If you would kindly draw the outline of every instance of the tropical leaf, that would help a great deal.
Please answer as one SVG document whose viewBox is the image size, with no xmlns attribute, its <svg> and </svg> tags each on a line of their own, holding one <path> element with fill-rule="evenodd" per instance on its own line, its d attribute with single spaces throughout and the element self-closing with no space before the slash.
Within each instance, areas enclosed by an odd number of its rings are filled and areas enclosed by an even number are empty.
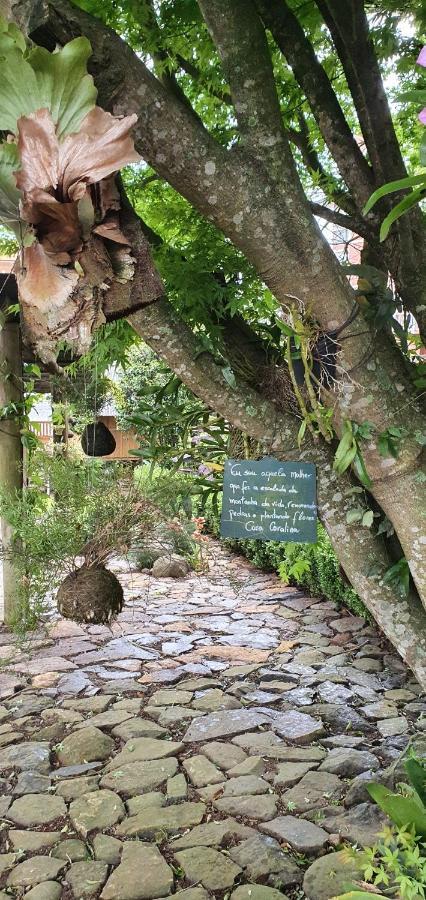
<svg viewBox="0 0 426 900">
<path fill-rule="evenodd" d="M 357 446 L 354 437 L 352 424 L 349 420 L 345 420 L 343 427 L 341 439 L 336 450 L 333 466 L 334 470 L 341 474 L 350 466 L 357 452 Z"/>
<path fill-rule="evenodd" d="M 423 187 L 413 191 L 396 205 L 386 217 L 382 223 L 380 230 L 380 241 L 385 240 L 393 223 L 402 215 L 419 202 L 423 198 L 426 187 L 426 174 L 422 175 L 423 181 Z"/>
<path fill-rule="evenodd" d="M 13 174 L 19 166 L 19 161 L 18 152 L 16 144 L 4 142 L 0 144 L 0 220 L 2 225 L 13 231 L 19 239 L 21 236 L 21 230 L 19 218 L 19 202 L 21 195 L 19 190 L 17 189 L 15 179 Z"/>
<path fill-rule="evenodd" d="M 69 42 L 61 49 L 52 53 L 41 47 L 35 47 L 28 55 L 28 61 L 35 74 L 39 93 L 39 104 L 36 108 L 48 108 L 56 125 L 58 138 L 76 132 L 87 114 L 95 106 L 97 93 L 92 77 L 87 72 L 87 61 L 92 51 L 89 40 L 82 35 Z"/>
<path fill-rule="evenodd" d="M 413 757 L 412 757 L 405 761 L 405 768 L 411 783 L 419 797 L 420 800 L 426 808 L 426 767 L 419 761 Z"/>
<path fill-rule="evenodd" d="M 367 790 L 374 801 L 389 817 L 399 828 L 410 826 L 414 828 L 417 835 L 421 837 L 426 837 L 426 809 L 413 797 L 405 797 L 399 794 L 395 794 L 381 784 L 368 784 Z"/>
<path fill-rule="evenodd" d="M 87 73 L 87 60 L 91 52 L 91 45 L 87 38 L 83 37 L 76 38 L 59 50 L 52 53 L 41 47 L 35 47 L 26 54 L 22 36 L 16 27 L 8 32 L 2 31 L 0 25 L 0 81 L 2 88 L 0 95 L 0 130 L 16 133 L 18 119 L 44 108 L 50 110 L 59 137 L 75 132 L 85 117 L 95 105 L 97 93 L 92 77 Z"/>
<path fill-rule="evenodd" d="M 0 98 L 0 130 L 16 133 L 18 119 L 23 115 L 27 115 L 40 107 L 40 95 L 35 73 L 19 48 L 15 47 L 0 55 L 0 81 L 1 85 Z"/>
<path fill-rule="evenodd" d="M 370 211 L 377 201 L 387 194 L 400 190 L 411 187 L 425 181 L 426 177 L 425 173 L 417 175 L 409 176 L 402 179 L 396 180 L 383 185 L 372 194 L 363 210 L 364 215 Z"/>
</svg>

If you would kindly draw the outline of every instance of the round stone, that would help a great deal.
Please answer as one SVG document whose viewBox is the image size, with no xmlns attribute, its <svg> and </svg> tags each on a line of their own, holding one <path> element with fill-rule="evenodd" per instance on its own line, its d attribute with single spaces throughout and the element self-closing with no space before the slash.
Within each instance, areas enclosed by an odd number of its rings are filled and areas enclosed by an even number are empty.
<svg viewBox="0 0 426 900">
<path fill-rule="evenodd" d="M 125 815 L 125 807 L 120 797 L 112 791 L 105 789 L 83 795 L 71 803 L 69 812 L 70 818 L 76 830 L 85 838 L 93 830 L 101 830 L 109 828 L 121 820 Z"/>
<path fill-rule="evenodd" d="M 16 824 L 27 828 L 49 824 L 57 819 L 66 815 L 67 810 L 63 798 L 44 794 L 28 794 L 16 799 L 8 811 L 8 818 Z"/>
<path fill-rule="evenodd" d="M 99 760 L 104 760 L 110 757 L 113 751 L 115 745 L 113 740 L 99 729 L 95 727 L 90 726 L 81 729 L 71 734 L 63 740 L 57 749 L 57 757 L 62 766 L 67 766 L 76 765 Z"/>
</svg>

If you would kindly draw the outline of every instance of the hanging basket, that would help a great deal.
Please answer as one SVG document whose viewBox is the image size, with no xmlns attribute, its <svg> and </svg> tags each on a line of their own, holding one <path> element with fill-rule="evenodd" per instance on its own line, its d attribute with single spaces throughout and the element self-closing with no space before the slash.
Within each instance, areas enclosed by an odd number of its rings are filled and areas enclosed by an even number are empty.
<svg viewBox="0 0 426 900">
<path fill-rule="evenodd" d="M 123 590 L 116 576 L 101 564 L 88 567 L 84 565 L 74 572 L 68 574 L 60 586 L 56 596 L 58 611 L 66 618 L 78 622 L 92 624 L 108 624 L 122 610 L 124 599 Z"/>
<path fill-rule="evenodd" d="M 113 453 L 116 447 L 116 442 L 114 436 L 106 425 L 102 422 L 97 422 L 86 425 L 82 434 L 81 441 L 81 445 L 84 452 L 87 456 L 94 457 L 98 457 L 107 456 Z"/>
</svg>

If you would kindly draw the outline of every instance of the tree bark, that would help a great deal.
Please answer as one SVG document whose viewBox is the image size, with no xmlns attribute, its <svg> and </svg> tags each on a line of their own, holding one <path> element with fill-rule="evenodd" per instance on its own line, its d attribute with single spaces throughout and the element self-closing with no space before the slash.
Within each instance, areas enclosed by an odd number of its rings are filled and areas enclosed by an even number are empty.
<svg viewBox="0 0 426 900">
<path fill-rule="evenodd" d="M 10 403 L 20 403 L 23 397 L 22 390 L 22 366 L 21 345 L 19 324 L 15 322 L 6 322 L 0 329 L 0 409 Z M 0 424 L 0 484 L 3 490 L 10 492 L 21 490 L 23 477 L 22 469 L 23 453 L 19 423 L 16 417 L 1 419 Z M 11 552 L 12 528 L 5 520 L 0 519 L 0 534 L 2 555 L 0 561 L 0 577 L 0 588 L 2 582 L 3 604 L 0 591 L 0 619 L 9 625 L 13 622 L 17 608 L 18 596 L 18 575 L 15 569 Z"/>
<path fill-rule="evenodd" d="M 244 24 L 245 43 L 252 37 L 259 52 L 250 65 L 265 81 L 259 88 L 264 108 L 256 101 L 256 115 L 252 122 L 244 106 L 249 100 L 243 73 L 249 74 L 244 54 L 238 54 L 238 67 L 229 49 L 231 39 L 238 48 L 240 0 L 231 0 L 232 15 L 222 25 L 218 0 L 201 2 L 226 68 L 241 132 L 241 145 L 227 149 L 218 144 L 180 98 L 165 88 L 119 36 L 65 0 L 43 0 L 35 7 L 26 0 L 14 4 L 35 39 L 50 47 L 83 32 L 89 37 L 94 51 L 90 66 L 100 92 L 100 103 L 115 114 L 135 112 L 140 116 L 136 128 L 136 147 L 150 165 L 226 235 L 241 250 L 284 308 L 300 301 L 324 331 L 338 327 L 346 320 L 355 298 L 331 250 L 318 229 L 303 192 L 278 118 L 270 64 L 265 58 L 265 41 L 251 2 Z M 371 493 L 380 498 L 387 484 L 388 517 L 398 522 L 406 555 L 421 590 L 416 559 L 419 531 L 407 531 L 402 520 L 409 516 L 412 528 L 420 529 L 420 482 L 413 480 L 419 452 L 413 433 L 421 418 L 400 355 L 385 334 L 378 334 L 364 321 L 360 330 L 356 323 L 347 330 L 339 359 L 339 383 L 325 401 L 333 406 L 335 431 L 340 435 L 346 419 L 359 423 L 369 419 L 379 433 L 391 425 L 406 428 L 409 436 L 398 459 L 383 460 L 374 441 L 362 448 L 372 482 Z M 196 342 L 189 346 L 189 338 L 162 299 L 131 319 L 145 338 L 199 396 L 203 381 L 203 399 L 235 425 L 265 443 L 273 452 L 298 452 L 294 429 L 266 398 L 242 385 L 239 390 L 230 388 L 221 376 L 220 367 L 211 368 Z M 347 558 L 351 551 L 348 542 L 353 533 L 359 551 L 353 553 L 360 566 L 368 540 L 375 552 L 376 538 L 363 528 L 348 529 L 344 515 L 329 513 L 327 525 L 346 571 L 353 571 L 354 585 L 368 603 L 391 603 L 392 592 L 379 584 L 371 601 L 366 595 L 373 590 L 365 572 L 360 580 Z M 404 518 L 394 485 L 399 478 L 416 502 Z M 314 451 L 331 472 L 332 450 L 325 444 Z M 391 640 L 398 639 L 398 623 L 395 617 Z M 182 358 L 179 340 L 189 348 Z M 327 479 L 334 492 L 334 474 Z M 266 147 L 268 126 L 272 145 Z M 398 598 L 394 615 L 402 608 Z M 118 303 L 116 315 L 123 314 Z"/>
<path fill-rule="evenodd" d="M 189 328 L 179 318 L 165 298 L 130 316 L 128 320 L 142 338 L 204 403 L 227 419 L 230 423 L 259 442 L 267 453 L 273 453 L 286 459 L 300 459 L 313 462 L 317 465 L 319 514 L 345 571 L 365 605 L 404 660 L 412 669 L 421 684 L 426 688 L 426 613 L 413 591 L 408 598 L 400 598 L 382 580 L 390 561 L 383 542 L 368 529 L 357 526 L 347 526 L 346 517 L 353 504 L 351 489 L 355 483 L 349 473 L 339 477 L 333 470 L 333 452 L 329 446 L 311 447 L 302 451 L 297 446 L 298 419 L 282 412 L 236 375 L 235 387 L 230 387 L 220 367 L 208 352 L 200 352 L 200 345 Z"/>
</svg>

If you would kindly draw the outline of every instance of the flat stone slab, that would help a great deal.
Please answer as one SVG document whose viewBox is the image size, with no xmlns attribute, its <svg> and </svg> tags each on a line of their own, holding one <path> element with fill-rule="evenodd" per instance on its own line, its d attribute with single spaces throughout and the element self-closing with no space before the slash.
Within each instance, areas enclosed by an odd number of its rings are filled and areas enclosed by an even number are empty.
<svg viewBox="0 0 426 900">
<path fill-rule="evenodd" d="M 228 710 L 211 713 L 202 717 L 196 718 L 191 724 L 183 738 L 184 743 L 197 743 L 203 741 L 208 741 L 224 737 L 229 737 L 249 731 L 254 730 L 260 726 L 271 722 L 270 718 L 267 714 L 260 713 L 247 709 L 238 709 L 236 710 Z"/>
<path fill-rule="evenodd" d="M 117 839 L 111 836 L 102 834 L 99 834 L 94 837 L 92 844 L 95 859 L 104 863 L 115 866 L 119 864 L 123 847 L 123 844 Z"/>
<path fill-rule="evenodd" d="M 192 756 L 183 761 L 183 766 L 189 777 L 192 784 L 196 787 L 201 787 L 210 784 L 222 783 L 224 779 L 223 773 L 202 754 Z"/>
<path fill-rule="evenodd" d="M 158 706 L 177 705 L 184 705 L 191 702 L 194 693 L 186 690 L 172 689 L 168 690 L 164 689 L 160 689 L 151 696 L 149 700 L 150 705 Z"/>
<path fill-rule="evenodd" d="M 39 826 L 48 824 L 66 815 L 67 809 L 63 799 L 55 796 L 43 794 L 28 794 L 15 800 L 9 809 L 7 814 L 9 819 L 18 825 L 25 827 Z"/>
<path fill-rule="evenodd" d="M 308 900 L 329 900 L 333 897 L 337 897 L 346 891 L 347 886 L 356 880 L 362 879 L 363 875 L 362 861 L 343 850 L 319 858 L 309 867 L 304 876 L 303 889 Z"/>
<path fill-rule="evenodd" d="M 56 795 L 62 797 L 68 803 L 91 791 L 98 790 L 99 784 L 99 775 L 88 775 L 77 778 L 66 779 L 62 781 L 60 781 L 56 789 Z"/>
<path fill-rule="evenodd" d="M 232 816 L 240 816 L 255 820 L 264 821 L 274 818 L 277 812 L 276 799 L 275 795 L 255 795 L 253 796 L 241 796 L 221 798 L 214 801 L 214 806 L 220 811 L 228 814 Z"/>
<path fill-rule="evenodd" d="M 335 775 L 323 772 L 308 772 L 296 786 L 285 792 L 282 798 L 285 805 L 289 803 L 294 804 L 291 808 L 298 812 L 304 812 L 311 809 L 329 806 L 331 801 L 340 799 L 345 790 L 345 786 L 341 780 Z"/>
<path fill-rule="evenodd" d="M 152 760 L 159 760 L 168 757 L 173 756 L 181 751 L 185 747 L 182 743 L 173 741 L 159 740 L 152 738 L 136 738 L 128 741 L 122 751 L 112 759 L 105 769 L 106 772 L 119 768 L 128 763 L 133 763 L 137 761 Z"/>
<path fill-rule="evenodd" d="M 27 770 L 32 770 L 47 774 L 50 769 L 50 750 L 49 743 L 44 741 L 39 742 L 35 741 L 23 742 L 17 745 L 7 747 L 0 750 L 0 771 L 11 768 L 15 768 L 22 771 Z"/>
<path fill-rule="evenodd" d="M 274 716 L 272 729 L 286 740 L 303 745 L 311 742 L 323 736 L 325 732 L 321 720 L 313 718 L 309 715 L 291 710 Z"/>
<path fill-rule="evenodd" d="M 319 770 L 335 774 L 347 778 L 352 778 L 368 770 L 374 771 L 379 768 L 379 762 L 376 756 L 367 751 L 363 751 L 350 748 L 336 748 L 331 750 L 327 757 L 320 765 Z"/>
<path fill-rule="evenodd" d="M 104 734 L 101 730 L 93 726 L 87 726 L 71 734 L 63 740 L 56 750 L 58 760 L 62 766 L 69 766 L 108 759 L 111 755 L 115 747 L 114 741 L 109 736 Z"/>
<path fill-rule="evenodd" d="M 55 845 L 61 838 L 61 832 L 57 831 L 51 832 L 41 832 L 26 830 L 14 829 L 10 829 L 8 833 L 8 838 L 13 850 L 20 850 L 28 852 L 36 852 L 44 848 L 48 848 Z"/>
<path fill-rule="evenodd" d="M 82 841 L 75 838 L 70 838 L 70 839 L 62 841 L 52 850 L 50 855 L 54 858 L 74 862 L 86 860 L 90 858 L 90 855 L 87 847 Z"/>
<path fill-rule="evenodd" d="M 64 868 L 65 862 L 61 860 L 57 860 L 44 856 L 36 856 L 17 864 L 7 877 L 7 886 L 21 888 L 31 887 L 38 884 L 55 879 Z"/>
<path fill-rule="evenodd" d="M 260 825 L 260 830 L 286 844 L 299 853 L 316 853 L 320 851 L 329 838 L 327 832 L 321 828 L 307 820 L 291 816 L 281 816 L 271 821 Z"/>
<path fill-rule="evenodd" d="M 231 896 L 231 900 L 288 900 L 288 897 L 279 891 L 269 887 L 257 884 L 245 884 L 247 885 L 242 885 L 232 892 Z"/>
<path fill-rule="evenodd" d="M 69 815 L 74 828 L 84 837 L 94 830 L 108 829 L 125 817 L 125 807 L 120 797 L 112 791 L 105 789 L 96 791 L 85 794 L 73 801 L 70 806 Z"/>
<path fill-rule="evenodd" d="M 269 783 L 260 777 L 255 775 L 243 775 L 229 779 L 225 784 L 222 797 L 235 796 L 257 795 L 267 793 L 270 789 Z"/>
<path fill-rule="evenodd" d="M 117 835 L 125 837 L 139 836 L 144 837 L 154 837 L 160 833 L 171 833 L 200 824 L 206 809 L 204 803 L 183 802 L 169 807 L 161 808 L 148 808 L 137 815 L 126 819 L 117 826 L 116 831 Z"/>
<path fill-rule="evenodd" d="M 161 785 L 169 778 L 174 776 L 179 768 L 177 758 L 171 757 L 158 760 L 144 760 L 126 764 L 109 772 L 103 776 L 100 783 L 100 787 L 110 789 L 128 796 L 133 796 L 146 791 L 150 791 Z"/>
<path fill-rule="evenodd" d="M 60 900 L 62 893 L 61 885 L 54 881 L 47 881 L 49 882 L 44 882 L 32 888 L 29 892 L 25 894 L 26 900 Z M 1 894 L 0 895 L 0 900 L 4 900 Z M 6 895 L 4 895 L 5 899 Z"/>
<path fill-rule="evenodd" d="M 252 828 L 242 825 L 232 818 L 229 818 L 218 822 L 208 822 L 195 827 L 185 835 L 172 841 L 170 845 L 171 849 L 187 849 L 199 846 L 220 846 L 222 842 L 234 837 L 247 838 L 255 833 Z"/>
<path fill-rule="evenodd" d="M 369 802 L 365 802 L 348 809 L 343 810 L 340 814 L 333 816 L 328 816 L 323 820 L 322 824 L 328 832 L 341 835 L 342 839 L 346 840 L 352 844 L 369 847 L 376 843 L 378 835 L 384 828 L 388 820 L 378 807 Z"/>
<path fill-rule="evenodd" d="M 195 847 L 189 850 L 184 850 L 176 853 L 175 858 L 184 871 L 187 879 L 193 883 L 201 883 L 208 891 L 216 891 L 225 890 L 233 886 L 236 878 L 243 871 L 240 867 L 220 852 L 210 847 Z"/>
<path fill-rule="evenodd" d="M 89 725 L 100 729 L 109 730 L 118 725 L 119 725 L 132 717 L 132 713 L 125 710 L 110 710 L 92 716 L 88 719 L 75 725 L 77 729 L 84 728 Z"/>
<path fill-rule="evenodd" d="M 278 842 L 272 837 L 261 834 L 256 834 L 241 843 L 230 848 L 229 853 L 232 859 L 244 869 L 245 876 L 254 881 L 274 875 L 277 881 L 283 886 L 291 885 L 299 883 L 301 879 L 301 873 L 295 861 L 285 852 L 281 848 Z"/>
<path fill-rule="evenodd" d="M 166 728 L 146 719 L 135 716 L 131 718 L 119 725 L 115 726 L 112 730 L 112 734 L 126 742 L 135 738 L 143 737 L 162 738 L 167 734 Z"/>
<path fill-rule="evenodd" d="M 274 785 L 286 788 L 290 788 L 299 782 L 303 776 L 313 769 L 317 768 L 318 763 L 314 762 L 287 762 L 279 765 L 277 773 L 274 779 Z"/>
<path fill-rule="evenodd" d="M 71 887 L 74 897 L 80 900 L 86 900 L 99 896 L 98 892 L 102 887 L 106 880 L 108 872 L 108 868 L 106 864 L 102 862 L 90 860 L 90 861 L 82 861 L 73 863 L 68 870 L 66 874 L 66 881 Z"/>
<path fill-rule="evenodd" d="M 102 900 L 149 900 L 166 896 L 171 893 L 174 882 L 173 872 L 162 856 L 156 845 L 143 843 L 139 841 L 131 841 L 124 844 L 121 863 L 110 876 L 101 894 Z"/>
<path fill-rule="evenodd" d="M 241 763 L 248 757 L 242 748 L 235 746 L 231 743 L 213 741 L 202 746 L 202 754 L 207 757 L 213 764 L 226 771 Z"/>
<path fill-rule="evenodd" d="M 129 816 L 134 816 L 146 809 L 155 807 L 157 808 L 165 806 L 168 798 L 162 792 L 149 792 L 145 794 L 140 794 L 130 798 L 126 802 L 126 806 Z"/>
<path fill-rule="evenodd" d="M 209 900 L 209 895 L 204 888 L 190 888 L 185 890 L 176 892 L 176 896 L 181 900 Z"/>
</svg>

